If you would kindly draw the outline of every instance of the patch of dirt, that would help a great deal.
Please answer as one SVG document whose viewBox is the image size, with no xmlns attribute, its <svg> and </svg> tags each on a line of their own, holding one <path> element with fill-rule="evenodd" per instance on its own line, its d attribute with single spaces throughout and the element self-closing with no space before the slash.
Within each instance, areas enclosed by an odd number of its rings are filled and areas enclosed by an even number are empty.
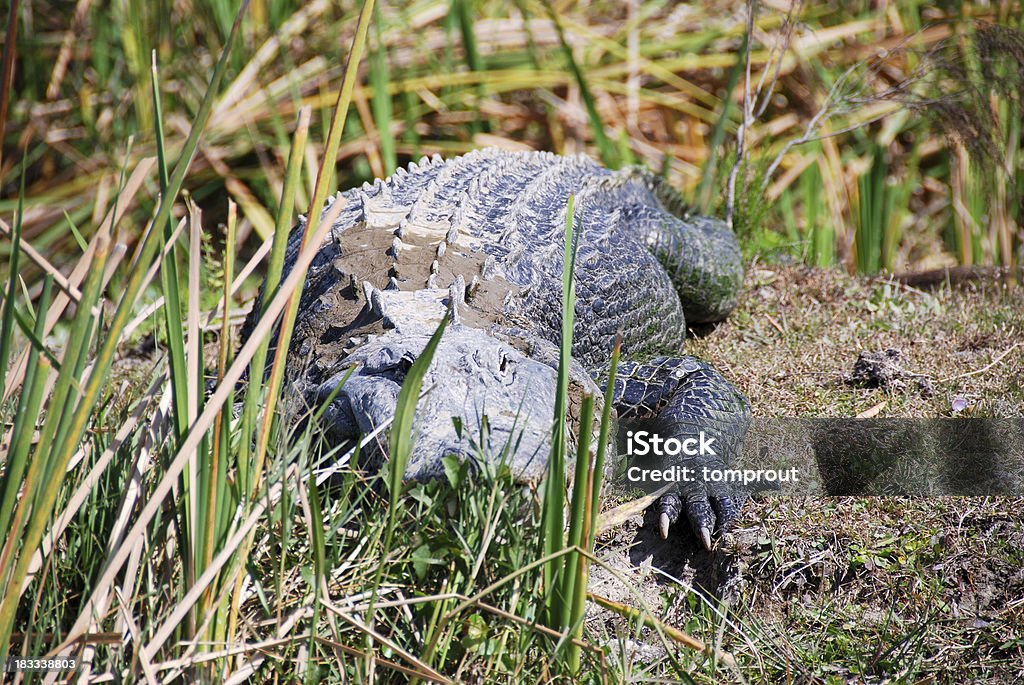
<svg viewBox="0 0 1024 685">
<path fill-rule="evenodd" d="M 791 497 L 769 496 L 748 501 L 733 532 L 709 555 L 684 530 L 665 543 L 637 517 L 600 540 L 599 553 L 629 584 L 625 585 L 610 572 L 594 568 L 590 591 L 635 607 L 641 599 L 663 619 L 708 644 L 715 641 L 722 624 L 715 612 L 728 612 L 721 646 L 752 666 L 745 677 L 814 682 L 918 682 L 1020 682 L 1024 650 L 1024 497 Z M 708 359 L 747 394 L 756 417 L 851 417 L 872 409 L 878 417 L 1024 417 L 1024 289 L 977 279 L 924 292 L 892 279 L 852 277 L 840 271 L 763 265 L 748 267 L 746 286 L 735 314 L 687 342 L 687 351 Z M 612 634 L 633 630 L 621 617 L 594 607 L 587 620 Z M 656 634 L 640 631 L 646 649 L 660 649 Z M 859 358 L 862 379 L 876 382 L 846 383 Z M 900 350 L 874 359 L 860 353 L 866 350 Z M 933 393 L 920 392 L 918 378 L 932 379 Z M 721 681 L 733 682 L 726 670 Z"/>
<path fill-rule="evenodd" d="M 910 378 L 917 378 L 919 383 L 927 382 L 930 387 L 930 381 L 925 381 L 924 377 L 909 372 L 902 367 L 901 362 L 902 355 L 899 350 L 891 348 L 877 352 L 860 352 L 854 365 L 851 373 L 846 379 L 849 384 L 866 388 L 897 389 L 903 389 Z"/>
</svg>

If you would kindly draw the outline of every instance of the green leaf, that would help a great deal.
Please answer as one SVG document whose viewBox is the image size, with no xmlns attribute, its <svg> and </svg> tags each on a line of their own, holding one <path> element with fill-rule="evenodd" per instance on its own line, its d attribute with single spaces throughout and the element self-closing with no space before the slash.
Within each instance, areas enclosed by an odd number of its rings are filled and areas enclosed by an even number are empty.
<svg viewBox="0 0 1024 685">
<path fill-rule="evenodd" d="M 441 458 L 444 470 L 449 483 L 453 489 L 458 489 L 461 483 L 463 470 L 461 460 L 454 454 L 448 454 Z"/>
</svg>

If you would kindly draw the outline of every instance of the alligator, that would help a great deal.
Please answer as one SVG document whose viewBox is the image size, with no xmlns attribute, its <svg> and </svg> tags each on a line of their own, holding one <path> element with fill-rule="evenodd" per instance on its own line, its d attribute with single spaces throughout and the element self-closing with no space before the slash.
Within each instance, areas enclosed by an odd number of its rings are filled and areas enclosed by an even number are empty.
<svg viewBox="0 0 1024 685">
<path fill-rule="evenodd" d="M 679 196 L 659 178 L 639 167 L 612 171 L 583 156 L 484 149 L 451 159 L 426 158 L 371 184 L 339 193 L 330 201 L 345 203 L 308 271 L 286 364 L 295 393 L 311 405 L 333 398 L 323 415 L 321 429 L 332 444 L 350 443 L 390 422 L 404 376 L 444 317 L 451 318 L 423 382 L 426 393 L 417 406 L 415 443 L 404 477 L 418 481 L 443 474 L 442 456 L 453 453 L 470 460 L 505 459 L 517 477 L 527 481 L 543 475 L 550 450 L 561 331 L 561 305 L 568 198 L 573 197 L 576 305 L 570 376 L 571 418 L 578 422 L 579 397 L 588 392 L 599 398 L 616 336 L 621 336 L 622 359 L 612 393 L 619 434 L 633 426 L 652 426 L 663 439 L 712 435 L 703 454 L 665 457 L 658 466 L 724 468 L 738 452 L 751 415 L 748 400 L 707 362 L 681 352 L 688 324 L 722 321 L 735 306 L 743 275 L 741 254 L 733 231 L 721 220 L 689 214 Z M 679 484 L 655 503 L 659 532 L 665 539 L 678 519 L 709 549 L 738 513 L 739 500 L 729 488 L 698 478 Z M 296 260 L 306 219 L 301 217 L 287 244 L 286 271 Z M 256 324 L 251 314 L 242 337 Z"/>
</svg>

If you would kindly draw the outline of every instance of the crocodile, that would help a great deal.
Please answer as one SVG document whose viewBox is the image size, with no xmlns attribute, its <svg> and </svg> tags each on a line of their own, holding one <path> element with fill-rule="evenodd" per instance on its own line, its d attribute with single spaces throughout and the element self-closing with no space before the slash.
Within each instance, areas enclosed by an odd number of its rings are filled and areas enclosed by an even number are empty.
<svg viewBox="0 0 1024 685">
<path fill-rule="evenodd" d="M 610 171 L 587 157 L 484 149 L 451 159 L 425 158 L 381 180 L 339 193 L 330 202 L 344 202 L 307 273 L 287 361 L 294 394 L 313 406 L 334 396 L 323 415 L 321 429 L 332 444 L 349 443 L 389 423 L 403 379 L 444 316 L 451 317 L 422 385 L 427 390 L 417 406 L 414 448 L 404 477 L 418 481 L 443 474 L 442 456 L 453 453 L 470 460 L 505 459 L 518 478 L 529 481 L 544 474 L 551 443 L 559 351 L 567 200 L 573 196 L 576 305 L 570 374 L 571 418 L 578 422 L 579 397 L 588 392 L 599 398 L 616 336 L 621 336 L 622 359 L 612 393 L 620 436 L 632 426 L 652 426 L 663 439 L 712 434 L 704 454 L 667 456 L 657 465 L 724 468 L 738 452 L 751 415 L 748 400 L 709 363 L 681 352 L 688 324 L 721 321 L 734 309 L 743 277 L 741 253 L 734 232 L 721 220 L 689 214 L 683 202 L 661 179 L 639 168 Z M 709 549 L 738 513 L 739 500 L 727 487 L 698 479 L 680 484 L 656 501 L 658 528 L 664 538 L 678 520 Z M 286 272 L 296 260 L 306 220 L 301 216 L 287 243 Z M 251 314 L 242 337 L 255 325 Z"/>
</svg>

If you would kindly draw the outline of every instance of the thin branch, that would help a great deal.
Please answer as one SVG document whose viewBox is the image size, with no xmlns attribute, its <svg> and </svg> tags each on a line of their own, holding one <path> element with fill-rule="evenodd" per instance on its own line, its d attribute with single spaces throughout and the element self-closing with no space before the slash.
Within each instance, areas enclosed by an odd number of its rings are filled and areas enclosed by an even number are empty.
<svg viewBox="0 0 1024 685">
<path fill-rule="evenodd" d="M 754 115 L 755 119 L 762 116 L 771 100 L 771 96 L 779 79 L 784 56 L 791 46 L 793 30 L 795 25 L 794 17 L 799 15 L 799 10 L 802 6 L 802 0 L 796 0 L 791 3 L 785 19 L 780 39 L 773 44 L 763 71 L 761 80 L 758 85 L 757 96 L 761 95 L 761 87 L 764 81 L 764 75 L 768 73 L 770 64 L 775 59 L 773 75 L 768 87 L 766 96 L 760 100 L 760 105 Z"/>
<path fill-rule="evenodd" d="M 958 375 L 943 379 L 939 382 L 946 382 L 984 373 L 998 364 L 1022 343 L 1016 342 L 997 357 L 990 363 L 983 368 L 968 372 Z"/>
<path fill-rule="evenodd" d="M 855 63 L 845 71 L 833 85 L 819 109 L 805 127 L 804 132 L 799 138 L 788 141 L 766 170 L 762 184 L 762 192 L 765 188 L 785 156 L 794 146 L 808 142 L 813 139 L 813 135 L 822 119 L 830 115 L 831 103 L 836 99 L 838 94 L 849 78 L 861 65 Z"/>
<path fill-rule="evenodd" d="M 728 178 L 727 187 L 726 212 L 725 221 L 732 228 L 735 205 L 735 185 L 739 170 L 745 155 L 745 144 L 746 130 L 751 121 L 750 81 L 751 63 L 751 41 L 753 37 L 753 20 L 756 7 L 756 0 L 747 0 L 747 21 L 745 53 L 744 97 L 743 102 L 743 116 L 737 131 L 736 138 L 737 142 L 736 157 Z"/>
</svg>

